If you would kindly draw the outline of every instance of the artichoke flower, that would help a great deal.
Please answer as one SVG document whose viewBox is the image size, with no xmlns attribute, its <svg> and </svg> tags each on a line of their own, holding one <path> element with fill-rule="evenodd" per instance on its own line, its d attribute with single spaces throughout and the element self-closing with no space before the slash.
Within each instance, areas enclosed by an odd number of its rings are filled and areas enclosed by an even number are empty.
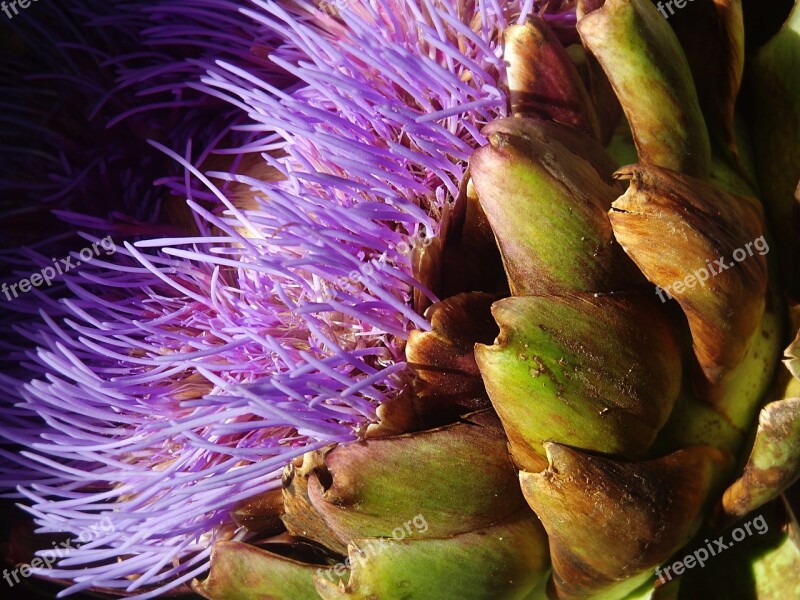
<svg viewBox="0 0 800 600">
<path fill-rule="evenodd" d="M 223 1 L 219 26 L 208 11 L 216 1 L 165 2 L 155 9 L 125 6 L 143 20 L 176 19 L 176 30 L 141 26 L 148 44 L 179 48 L 200 30 L 199 56 L 162 56 L 145 70 L 158 83 L 141 91 L 136 57 L 122 53 L 113 60 L 127 92 L 188 94 L 191 111 L 227 104 L 226 121 L 199 155 L 192 155 L 193 131 L 176 150 L 163 137 L 150 144 L 187 173 L 161 181 L 188 200 L 179 220 L 187 230 L 160 234 L 164 213 L 152 214 L 117 257 L 67 279 L 58 299 L 39 298 L 44 325 L 30 319 L 18 328 L 35 343 L 30 370 L 2 380 L 22 390 L 0 434 L 10 443 L 3 469 L 44 531 L 76 531 L 94 516 L 107 515 L 114 529 L 38 575 L 72 581 L 67 593 L 90 589 L 144 598 L 189 591 L 212 600 L 533 600 L 800 597 L 800 533 L 790 490 L 800 476 L 800 315 L 796 293 L 797 204 L 800 200 L 800 90 L 794 65 L 800 1 L 772 41 L 745 56 L 746 15 L 740 0 L 694 0 L 668 20 L 650 0 L 484 1 L 353 0 L 318 4 L 259 0 L 237 11 Z M 120 120 L 144 113 L 158 123 L 163 105 L 133 106 Z M 744 85 L 754 87 L 755 119 L 737 101 Z M 64 222 L 102 226 L 74 211 Z"/>
<path fill-rule="evenodd" d="M 757 190 L 742 165 L 753 162 L 735 127 L 733 110 L 741 81 L 743 25 L 739 3 L 715 3 L 703 18 L 716 22 L 725 63 L 711 67 L 715 80 L 697 85 L 692 31 L 673 30 L 649 2 L 610 0 L 593 5 L 579 2 L 577 28 L 584 48 L 579 61 L 563 47 L 553 26 L 537 15 L 504 31 L 510 115 L 484 126 L 485 144 L 473 152 L 450 218 L 443 223 L 439 238 L 414 267 L 441 300 L 425 311 L 434 328 L 411 333 L 404 352 L 414 375 L 407 394 L 385 405 L 384 419 L 361 444 L 318 451 L 285 471 L 283 520 L 289 534 L 349 557 L 338 582 L 319 574 L 295 573 L 323 598 L 652 598 L 668 590 L 678 598 L 713 588 L 698 570 L 682 584 L 684 565 L 670 573 L 670 563 L 734 521 L 777 501 L 800 474 L 796 445 L 800 415 L 796 398 L 779 399 L 758 410 L 776 391 L 772 384 L 788 332 L 776 256 L 767 254 L 772 237 Z M 495 521 L 504 523 L 515 494 L 493 465 L 493 452 L 481 449 L 482 461 L 469 458 L 481 445 L 482 432 L 473 431 L 470 445 L 440 458 L 428 447 L 447 443 L 454 429 L 486 418 L 486 400 L 499 420 L 526 504 L 542 525 L 550 563 L 529 563 L 527 593 L 476 577 L 473 565 L 461 559 L 466 530 L 481 531 L 486 508 L 474 503 L 494 493 Z M 415 508 L 430 516 L 431 527 L 366 561 L 358 561 L 368 540 L 390 539 L 392 519 Z M 223 598 L 238 586 L 229 564 L 236 549 L 224 547 L 212 562 L 211 577 L 198 588 L 210 598 Z M 786 574 L 800 559 L 790 518 L 779 555 L 737 557 L 758 569 L 781 568 Z M 475 257 L 480 268 L 504 269 L 507 290 L 480 276 L 454 283 L 447 270 L 457 255 Z M 606 105 L 610 86 L 624 113 L 613 154 L 604 148 L 601 122 L 615 111 Z M 265 593 L 283 565 L 274 553 L 264 552 L 258 581 Z M 497 547 L 478 570 L 503 574 L 518 564 Z M 800 583 L 795 574 L 781 585 L 758 585 L 749 598 L 796 592 Z M 431 534 L 441 541 L 428 566 L 408 562 L 415 551 L 424 552 Z M 624 166 L 614 160 L 627 136 L 638 163 Z M 445 475 L 447 468 L 464 460 L 476 462 L 467 475 Z M 459 489 L 487 482 L 485 468 L 497 473 L 486 491 Z M 448 578 L 431 580 L 443 563 L 455 560 Z M 708 102 L 709 88 L 724 95 L 722 101 Z M 456 424 L 441 426 L 441 421 L 458 413 Z M 445 482 L 456 498 L 437 491 Z M 782 517 L 771 516 L 773 526 L 780 529 Z M 517 560 L 530 556 L 521 544 Z"/>
</svg>

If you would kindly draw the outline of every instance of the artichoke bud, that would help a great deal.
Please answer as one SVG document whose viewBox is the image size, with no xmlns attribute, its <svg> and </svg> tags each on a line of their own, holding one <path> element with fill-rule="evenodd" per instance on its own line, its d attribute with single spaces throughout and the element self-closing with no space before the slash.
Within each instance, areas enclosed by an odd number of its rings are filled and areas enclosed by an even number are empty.
<svg viewBox="0 0 800 600">
<path fill-rule="evenodd" d="M 272 551 L 236 542 L 218 542 L 213 548 L 211 573 L 205 581 L 194 584 L 196 591 L 213 600 L 293 600 L 297 598 L 350 599 L 392 598 L 400 589 L 406 598 L 424 600 L 439 596 L 443 582 L 448 582 L 447 598 L 490 597 L 493 592 L 522 600 L 537 586 L 542 586 L 549 572 L 548 542 L 543 527 L 524 500 L 499 421 L 490 410 L 469 415 L 454 425 L 418 433 L 373 439 L 306 453 L 301 463 L 288 466 L 284 478 L 285 522 L 289 532 L 265 542 Z M 275 499 L 267 496 L 251 503 L 272 507 Z M 285 548 L 303 545 L 303 553 Z"/>
<path fill-rule="evenodd" d="M 500 523 L 478 530 L 445 537 L 418 539 L 411 537 L 398 541 L 371 539 L 356 539 L 349 547 L 349 562 L 352 569 L 349 582 L 337 583 L 319 576 L 315 577 L 318 593 L 325 600 L 364 600 L 402 598 L 409 600 L 492 598 L 523 600 L 535 588 L 541 584 L 549 572 L 547 539 L 541 524 L 531 512 L 526 509 Z"/>
<path fill-rule="evenodd" d="M 674 296 L 686 315 L 692 335 L 695 355 L 705 377 L 712 383 L 717 383 L 744 359 L 764 314 L 767 283 L 766 243 L 761 207 L 754 199 L 729 195 L 713 186 L 673 171 L 652 166 L 632 165 L 617 171 L 616 177 L 631 181 L 628 191 L 613 203 L 609 216 L 616 238 L 649 280 L 658 287 L 656 291 L 662 300 Z"/>
<path fill-rule="evenodd" d="M 652 570 L 690 540 L 700 525 L 704 511 L 732 466 L 732 455 L 708 446 L 694 446 L 648 462 L 625 463 L 594 456 L 556 443 L 547 443 L 546 448 L 550 467 L 542 473 L 520 473 L 520 480 L 526 498 L 541 520 L 548 534 L 553 565 L 551 595 L 557 599 L 598 598 L 621 598 L 652 576 Z"/>
<path fill-rule="evenodd" d="M 452 420 L 460 415 L 488 407 L 489 403 L 474 355 L 474 346 L 476 342 L 491 343 L 499 331 L 491 315 L 490 306 L 498 297 L 488 294 L 476 292 L 453 296 L 430 307 L 424 314 L 431 324 L 430 331 L 415 330 L 411 332 L 405 349 L 407 363 L 414 371 L 416 378 L 413 384 L 412 402 L 420 423 L 427 427 L 439 425 Z"/>
<path fill-rule="evenodd" d="M 640 275 L 614 239 L 607 214 L 608 209 L 621 190 L 611 177 L 615 167 L 613 161 L 600 145 L 570 128 L 554 123 L 522 118 L 510 118 L 493 122 L 482 130 L 490 142 L 474 152 L 471 159 L 471 175 L 477 194 L 499 246 L 512 294 L 517 296 L 578 290 L 596 292 L 629 289 L 640 282 Z"/>
<path fill-rule="evenodd" d="M 469 416 L 467 420 L 437 429 L 391 437 L 383 437 L 309 453 L 300 468 L 289 466 L 285 486 L 286 513 L 283 519 L 290 534 L 311 539 L 333 550 L 344 554 L 350 541 L 357 538 L 392 537 L 394 529 L 416 515 L 422 515 L 428 524 L 424 532 L 416 532 L 413 537 L 445 537 L 490 526 L 517 512 L 525 506 L 501 427 L 496 417 L 487 410 Z"/>
<path fill-rule="evenodd" d="M 687 60 L 674 33 L 667 22 L 649 0 L 607 0 L 602 7 L 587 14 L 578 23 L 578 30 L 584 45 L 597 58 L 616 92 L 631 128 L 641 163 L 669 168 L 699 177 L 707 177 L 710 171 L 711 153 L 710 142 Z"/>
<path fill-rule="evenodd" d="M 512 114 L 516 116 L 529 116 L 558 122 L 575 127 L 598 140 L 600 135 L 599 124 L 589 95 L 577 69 L 559 40 L 541 17 L 531 17 L 525 24 L 509 26 L 504 33 L 504 51 Z"/>
<path fill-rule="evenodd" d="M 222 541 L 214 544 L 211 556 L 211 569 L 207 578 L 201 582 L 194 582 L 192 586 L 196 592 L 211 600 L 296 600 L 300 598 L 307 599 L 318 597 L 314 583 L 315 574 L 324 568 L 320 565 L 307 563 L 280 555 L 245 543 L 233 541 Z"/>
<path fill-rule="evenodd" d="M 631 458 L 640 457 L 648 450 L 670 414 L 680 389 L 681 375 L 680 350 L 668 320 L 655 300 L 639 294 L 600 295 L 575 293 L 567 296 L 537 296 L 508 298 L 495 303 L 492 311 L 501 332 L 494 345 L 476 345 L 476 358 L 491 401 L 504 426 L 513 459 L 524 470 L 537 471 L 547 467 L 543 442 L 553 441 L 593 451 Z"/>
</svg>

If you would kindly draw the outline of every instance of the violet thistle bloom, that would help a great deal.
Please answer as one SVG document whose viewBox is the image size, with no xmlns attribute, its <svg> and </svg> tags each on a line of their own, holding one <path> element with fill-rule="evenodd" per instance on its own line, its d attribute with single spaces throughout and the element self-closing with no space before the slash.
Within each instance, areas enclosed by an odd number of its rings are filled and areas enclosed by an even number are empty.
<svg viewBox="0 0 800 600">
<path fill-rule="evenodd" d="M 194 229 L 182 199 L 171 197 L 168 188 L 153 183 L 156 179 L 179 172 L 180 165 L 148 143 L 148 139 L 183 145 L 191 138 L 196 149 L 191 159 L 203 162 L 223 135 L 233 141 L 247 136 L 230 132 L 230 125 L 241 116 L 239 110 L 188 87 L 189 72 L 202 72 L 201 63 L 205 56 L 223 57 L 237 64 L 265 64 L 258 55 L 266 52 L 275 38 L 240 14 L 233 3 L 169 2 L 160 8 L 148 3 L 68 2 L 37 7 L 36 18 L 12 20 L 12 33 L 2 39 L 8 50 L 0 58 L 0 95 L 5 101 L 0 119 L 3 131 L 0 215 L 3 231 L 3 280 L 8 286 L 51 264 L 51 257 L 62 256 L 85 245 L 75 230 L 110 236 L 117 242 L 144 237 L 182 235 Z M 9 314 L 0 321 L 3 349 L 29 344 L 10 329 L 22 319 L 37 317 L 41 304 L 32 293 L 27 301 L 11 302 L 15 294 L 7 289 L 1 298 Z M 170 43 L 158 31 L 180 9 L 184 12 L 180 27 L 174 29 Z M 51 299 L 63 294 L 63 280 L 58 276 L 52 285 L 40 289 Z M 51 315 L 63 312 L 59 305 L 44 300 Z M 278 86 L 287 84 L 287 76 L 275 76 L 270 79 Z M 224 22 L 226 33 L 213 28 Z"/>
<path fill-rule="evenodd" d="M 397 247 L 420 232 L 435 237 L 443 209 L 456 195 L 471 151 L 485 142 L 480 127 L 508 112 L 500 45 L 503 28 L 531 12 L 534 2 L 419 3 L 413 0 L 351 1 L 333 17 L 307 1 L 283 8 L 279 3 L 255 1 L 240 13 L 278 39 L 267 69 L 239 64 L 222 55 L 191 88 L 209 98 L 222 98 L 241 113 L 242 124 L 230 127 L 230 143 L 206 148 L 230 159 L 227 167 L 205 173 L 191 146 L 161 150 L 186 168 L 186 176 L 162 182 L 187 199 L 195 230 L 194 235 L 140 240 L 64 276 L 71 296 L 55 304 L 39 294 L 42 323 L 19 328 L 38 348 L 25 354 L 28 381 L 3 376 L 4 387 L 18 396 L 0 432 L 7 441 L 27 449 L 17 455 L 4 451 L 2 456 L 20 467 L 4 476 L 6 484 L 17 484 L 41 531 L 80 533 L 106 517 L 113 526 L 40 574 L 75 581 L 66 593 L 93 587 L 150 598 L 180 587 L 206 569 L 211 542 L 240 536 L 228 513 L 238 501 L 278 486 L 281 468 L 293 457 L 331 442 L 354 439 L 358 430 L 377 420 L 376 408 L 404 388 L 403 344 L 409 330 L 429 326 L 410 304 L 414 289 L 436 300 L 416 279 L 408 256 Z M 177 2 L 163 4 L 178 23 L 174 34 L 164 29 L 149 33 L 173 40 L 186 36 Z M 271 78 L 277 67 L 299 83 L 285 91 Z M 173 74 L 188 76 L 185 62 Z"/>
</svg>

